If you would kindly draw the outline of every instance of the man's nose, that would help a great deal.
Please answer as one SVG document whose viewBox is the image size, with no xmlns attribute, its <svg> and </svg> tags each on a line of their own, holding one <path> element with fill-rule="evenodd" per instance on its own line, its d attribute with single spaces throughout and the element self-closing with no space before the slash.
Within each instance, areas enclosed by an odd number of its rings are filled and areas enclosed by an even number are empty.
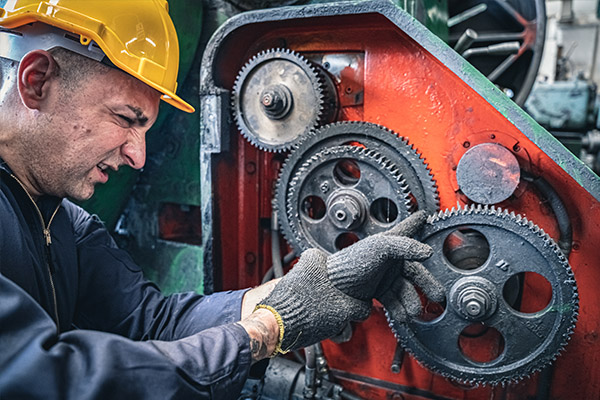
<svg viewBox="0 0 600 400">
<path fill-rule="evenodd" d="M 146 150 L 145 135 L 141 134 L 131 138 L 121 147 L 121 153 L 126 162 L 126 164 L 135 169 L 139 169 L 143 167 L 145 163 L 146 154 Z"/>
</svg>

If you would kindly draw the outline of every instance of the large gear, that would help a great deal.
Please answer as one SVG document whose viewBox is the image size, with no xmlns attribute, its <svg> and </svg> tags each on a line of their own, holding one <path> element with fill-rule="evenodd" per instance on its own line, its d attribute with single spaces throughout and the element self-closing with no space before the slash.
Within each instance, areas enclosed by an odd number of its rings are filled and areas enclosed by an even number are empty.
<svg viewBox="0 0 600 400">
<path fill-rule="evenodd" d="M 236 79 L 233 89 L 233 111 L 235 120 L 242 135 L 248 139 L 250 143 L 264 150 L 271 151 L 282 151 L 290 149 L 300 138 L 332 115 L 332 98 L 337 99 L 331 92 L 333 86 L 327 83 L 325 73 L 310 63 L 301 55 L 288 49 L 268 49 L 254 56 L 242 67 Z"/>
<path fill-rule="evenodd" d="M 378 152 L 398 167 L 407 183 L 416 203 L 414 208 L 424 210 L 431 215 L 439 210 L 439 197 L 436 183 L 428 166 L 418 151 L 403 137 L 383 126 L 371 123 L 359 121 L 345 121 L 326 125 L 302 137 L 286 161 L 280 175 L 280 185 L 286 185 L 297 166 L 324 147 L 329 147 L 350 144 L 360 145 Z"/>
<path fill-rule="evenodd" d="M 539 227 L 522 216 L 494 207 L 473 206 L 448 210 L 429 218 L 420 239 L 433 247 L 433 256 L 423 263 L 447 290 L 445 308 L 432 317 L 416 319 L 406 324 L 390 321 L 390 325 L 400 342 L 425 366 L 442 375 L 461 382 L 473 384 L 501 384 L 526 378 L 553 362 L 567 343 L 574 329 L 578 313 L 578 295 L 573 273 L 566 259 L 554 241 Z M 473 326 L 482 334 L 495 333 L 491 338 L 493 356 L 480 359 L 467 352 L 468 345 L 490 343 L 483 340 L 473 342 Z M 539 296 L 545 288 L 547 299 Z M 486 353 L 488 348 L 475 348 Z"/>
<path fill-rule="evenodd" d="M 303 163 L 325 148 L 349 144 L 375 151 L 396 167 L 406 183 L 411 199 L 411 211 L 422 208 L 431 214 L 439 210 L 439 201 L 437 186 L 427 165 L 421 156 L 408 141 L 382 126 L 365 122 L 339 122 L 324 126 L 317 130 L 303 136 L 288 157 L 281 170 L 277 184 L 274 204 L 277 209 L 281 230 L 288 241 L 298 250 L 292 243 L 306 243 L 299 239 L 303 233 L 297 229 L 298 223 L 298 215 L 288 203 L 288 191 L 297 184 L 291 181 Z"/>
<path fill-rule="evenodd" d="M 293 235 L 287 235 L 288 241 L 298 253 L 312 247 L 318 247 L 327 252 L 332 253 L 366 236 L 386 230 L 409 215 L 410 195 L 400 172 L 390 161 L 375 151 L 355 146 L 335 146 L 321 151 L 308 158 L 295 172 L 286 191 L 287 217 Z"/>
</svg>

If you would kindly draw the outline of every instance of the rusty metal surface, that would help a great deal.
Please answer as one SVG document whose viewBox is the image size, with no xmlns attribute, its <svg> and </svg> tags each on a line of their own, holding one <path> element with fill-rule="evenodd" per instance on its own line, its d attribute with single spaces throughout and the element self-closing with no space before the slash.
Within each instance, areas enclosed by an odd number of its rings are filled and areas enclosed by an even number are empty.
<svg viewBox="0 0 600 400">
<path fill-rule="evenodd" d="M 202 60 L 201 81 L 201 93 L 210 92 L 211 88 L 218 87 L 212 78 L 219 75 L 214 69 L 219 51 L 230 36 L 235 34 L 236 30 L 249 25 L 270 22 L 300 20 L 319 17 L 368 14 L 380 14 L 402 31 L 443 64 L 510 121 L 537 146 L 550 157 L 596 199 L 600 201 L 600 181 L 596 175 L 521 109 L 517 106 L 470 64 L 453 51 L 449 51 L 445 43 L 411 16 L 391 2 L 385 1 L 350 1 L 338 3 L 323 4 L 255 11 L 238 15 L 230 19 L 217 30 L 208 44 Z M 260 30 L 255 33 L 261 35 Z"/>
<path fill-rule="evenodd" d="M 458 185 L 463 194 L 473 202 L 484 204 L 497 204 L 507 199 L 515 192 L 520 180 L 520 168 L 517 158 L 507 149 L 500 145 L 493 143 L 482 143 L 471 148 L 462 156 L 457 166 L 456 174 Z"/>
<path fill-rule="evenodd" d="M 412 18 L 386 2 L 350 2 L 342 4 L 256 12 L 229 21 L 214 37 L 203 61 L 201 94 L 207 117 L 223 117 L 226 112 L 211 106 L 228 103 L 216 101 L 232 89 L 236 74 L 248 57 L 265 49 L 283 45 L 302 54 L 328 54 L 358 52 L 364 54 L 364 95 L 362 103 L 341 107 L 339 121 L 368 121 L 382 125 L 400 134 L 422 154 L 438 185 L 440 206 L 446 208 L 469 204 L 470 200 L 460 192 L 456 174 L 458 163 L 469 148 L 485 143 L 500 145 L 509 150 L 523 170 L 535 176 L 543 176 L 563 202 L 573 229 L 572 250 L 569 258 L 580 293 L 580 319 L 566 352 L 557 359 L 549 390 L 556 398 L 597 398 L 600 392 L 600 372 L 594 360 L 599 356 L 597 306 L 600 302 L 599 248 L 600 234 L 597 224 L 600 214 L 598 178 L 479 74 Z M 202 149 L 202 174 L 207 194 L 203 206 L 216 218 L 208 230 L 206 253 L 222 270 L 215 280 L 224 289 L 243 287 L 257 284 L 270 266 L 270 231 L 272 190 L 285 156 L 263 152 L 249 145 L 234 127 L 215 124 L 205 136 L 208 147 Z M 458 385 L 423 368 L 413 358 L 406 356 L 399 374 L 390 372 L 396 342 L 380 307 L 376 305 L 372 317 L 364 323 L 355 325 L 352 339 L 344 344 L 324 343 L 324 350 L 331 367 L 360 383 L 347 382 L 362 398 L 385 399 L 397 395 L 408 399 L 419 398 L 418 393 L 431 393 L 448 398 L 461 399 L 501 398 L 512 400 L 535 395 L 538 389 L 536 376 L 503 387 L 485 388 Z M 521 179 L 512 196 L 499 205 L 527 216 L 556 240 L 560 235 L 556 219 L 545 195 L 530 182 Z M 282 244 L 283 254 L 289 249 Z"/>
</svg>

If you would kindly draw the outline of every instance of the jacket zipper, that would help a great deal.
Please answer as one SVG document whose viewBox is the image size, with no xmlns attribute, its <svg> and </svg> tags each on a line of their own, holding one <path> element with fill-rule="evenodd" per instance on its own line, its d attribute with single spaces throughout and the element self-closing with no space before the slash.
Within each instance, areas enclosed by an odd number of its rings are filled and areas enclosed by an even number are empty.
<svg viewBox="0 0 600 400">
<path fill-rule="evenodd" d="M 57 327 L 57 332 L 60 333 L 60 323 L 58 311 L 56 290 L 53 279 L 53 275 L 51 265 L 51 261 L 50 246 L 52 243 L 50 231 L 50 226 L 62 203 L 59 203 L 50 218 L 47 225 L 39 208 L 34 200 L 25 187 L 15 175 L 11 173 L 11 175 L 19 184 L 23 189 L 32 203 L 39 217 L 42 226 L 42 230 L 45 241 L 45 251 L 47 271 L 49 276 L 54 308 L 55 320 Z"/>
</svg>

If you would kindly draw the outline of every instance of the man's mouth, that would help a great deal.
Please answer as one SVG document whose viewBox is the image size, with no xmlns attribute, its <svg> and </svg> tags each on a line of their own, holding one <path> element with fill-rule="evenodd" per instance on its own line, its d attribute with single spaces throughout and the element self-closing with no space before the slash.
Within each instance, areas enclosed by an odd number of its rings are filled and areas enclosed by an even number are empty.
<svg viewBox="0 0 600 400">
<path fill-rule="evenodd" d="M 96 167 L 100 174 L 102 184 L 108 181 L 108 171 L 110 167 L 107 165 L 103 163 L 100 163 L 96 165 Z"/>
</svg>

